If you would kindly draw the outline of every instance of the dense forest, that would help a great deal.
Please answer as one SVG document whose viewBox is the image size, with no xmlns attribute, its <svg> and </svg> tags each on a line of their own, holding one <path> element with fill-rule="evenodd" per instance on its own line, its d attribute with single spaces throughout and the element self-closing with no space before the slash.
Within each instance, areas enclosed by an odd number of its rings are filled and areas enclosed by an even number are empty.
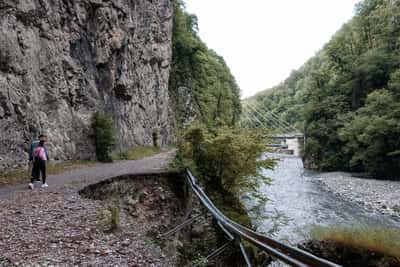
<svg viewBox="0 0 400 267">
<path fill-rule="evenodd" d="M 174 105 L 176 124 L 178 129 L 196 120 L 210 126 L 219 122 L 228 125 L 234 125 L 238 118 L 241 110 L 240 105 L 240 90 L 235 80 L 225 62 L 224 59 L 208 48 L 204 42 L 199 38 L 198 33 L 197 18 L 186 11 L 183 1 L 175 1 L 173 37 L 173 54 L 169 87 L 170 95 Z"/>
<path fill-rule="evenodd" d="M 305 161 L 309 167 L 321 170 L 340 170 L 366 172 L 378 178 L 400 179 L 400 1 L 390 0 L 365 0 L 357 4 L 354 18 L 344 25 L 319 52 L 299 69 L 294 71 L 284 82 L 274 88 L 265 91 L 247 100 L 261 108 L 267 109 L 279 114 L 280 118 L 302 130 L 306 136 Z"/>
</svg>

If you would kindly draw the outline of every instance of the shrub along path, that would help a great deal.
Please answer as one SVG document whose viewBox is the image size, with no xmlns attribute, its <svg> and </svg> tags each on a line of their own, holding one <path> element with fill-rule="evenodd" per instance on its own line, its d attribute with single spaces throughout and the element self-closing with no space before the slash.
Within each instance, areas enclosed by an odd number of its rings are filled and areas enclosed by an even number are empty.
<svg viewBox="0 0 400 267">
<path fill-rule="evenodd" d="M 93 184 L 111 177 L 127 174 L 161 173 L 166 171 L 168 162 L 174 156 L 174 151 L 169 151 L 150 157 L 134 161 L 122 161 L 106 164 L 98 164 L 94 166 L 70 171 L 48 177 L 49 188 L 29 190 L 27 184 L 8 186 L 0 188 L 0 266 L 36 264 L 45 265 L 119 265 L 142 266 L 167 266 L 168 262 L 159 247 L 146 240 L 145 236 L 146 230 L 152 225 L 135 225 L 134 229 L 126 227 L 115 233 L 106 233 L 99 228 L 100 221 L 104 219 L 101 214 L 109 208 L 109 203 L 81 198 L 77 192 L 88 185 Z"/>
</svg>

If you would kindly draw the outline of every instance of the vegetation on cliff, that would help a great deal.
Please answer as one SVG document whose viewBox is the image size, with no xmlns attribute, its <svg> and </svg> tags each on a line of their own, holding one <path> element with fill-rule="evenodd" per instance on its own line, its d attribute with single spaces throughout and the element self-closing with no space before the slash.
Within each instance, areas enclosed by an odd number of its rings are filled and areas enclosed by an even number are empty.
<svg viewBox="0 0 400 267">
<path fill-rule="evenodd" d="M 301 68 L 293 72 L 284 82 L 272 89 L 262 92 L 248 101 L 264 109 L 271 110 L 287 121 L 303 130 L 307 139 L 305 151 L 305 158 L 310 167 L 322 170 L 344 170 L 368 172 L 374 177 L 400 179 L 400 61 L 398 56 L 400 52 L 400 2 L 387 0 L 365 0 L 356 5 L 356 16 L 343 26 L 323 48 Z"/>
<path fill-rule="evenodd" d="M 258 160 L 264 150 L 263 133 L 239 130 L 235 126 L 241 112 L 240 90 L 236 82 L 224 60 L 202 42 L 198 35 L 197 18 L 186 12 L 183 1 L 177 1 L 175 5 L 173 37 L 173 56 L 169 86 L 170 94 L 175 107 L 177 128 L 181 129 L 178 141 L 179 150 L 176 162 L 179 168 L 190 167 L 206 186 L 208 193 L 214 195 L 216 200 L 221 199 L 221 208 L 232 207 L 232 202 L 238 207 L 236 217 L 240 216 L 244 212 L 237 198 L 240 190 L 257 191 L 253 190 L 260 178 L 259 167 L 272 167 L 272 162 L 268 160 Z M 248 218 L 245 223 L 250 224 Z M 217 196 L 224 196 L 222 199 Z"/>
<path fill-rule="evenodd" d="M 218 55 L 213 51 L 207 48 L 206 44 L 198 37 L 197 17 L 186 12 L 182 1 L 175 1 L 174 12 L 172 58 L 172 63 L 169 84 L 169 92 L 174 106 L 176 123 L 176 127 L 179 129 L 193 121 L 197 120 L 207 125 L 214 125 L 221 121 L 228 125 L 234 125 L 238 118 L 241 111 L 240 102 L 240 91 L 238 86 L 223 58 Z"/>
</svg>

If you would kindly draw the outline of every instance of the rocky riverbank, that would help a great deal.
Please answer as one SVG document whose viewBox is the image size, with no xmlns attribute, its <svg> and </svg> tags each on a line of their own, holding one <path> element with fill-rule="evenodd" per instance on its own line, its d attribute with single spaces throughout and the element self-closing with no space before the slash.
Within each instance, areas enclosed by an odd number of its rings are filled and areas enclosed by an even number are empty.
<svg viewBox="0 0 400 267">
<path fill-rule="evenodd" d="M 330 173 L 323 173 L 318 176 L 319 181 L 330 191 L 340 196 L 341 197 L 357 203 L 369 210 L 379 214 L 391 215 L 396 220 L 400 221 L 400 181 L 389 181 L 354 177 L 351 173 L 337 172 L 332 172 Z"/>
</svg>

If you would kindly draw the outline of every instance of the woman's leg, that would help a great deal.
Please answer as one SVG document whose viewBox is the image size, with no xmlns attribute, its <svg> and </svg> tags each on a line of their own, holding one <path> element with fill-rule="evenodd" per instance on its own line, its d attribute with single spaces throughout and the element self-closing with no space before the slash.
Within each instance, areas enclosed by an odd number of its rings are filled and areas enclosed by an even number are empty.
<svg viewBox="0 0 400 267">
<path fill-rule="evenodd" d="M 42 175 L 42 184 L 45 184 L 46 182 L 46 161 L 42 160 L 41 162 L 41 166 L 40 170 Z"/>
<path fill-rule="evenodd" d="M 32 171 L 31 183 L 34 183 L 35 180 L 39 180 L 40 174 L 40 167 L 38 159 L 37 159 L 33 162 Z"/>
</svg>

